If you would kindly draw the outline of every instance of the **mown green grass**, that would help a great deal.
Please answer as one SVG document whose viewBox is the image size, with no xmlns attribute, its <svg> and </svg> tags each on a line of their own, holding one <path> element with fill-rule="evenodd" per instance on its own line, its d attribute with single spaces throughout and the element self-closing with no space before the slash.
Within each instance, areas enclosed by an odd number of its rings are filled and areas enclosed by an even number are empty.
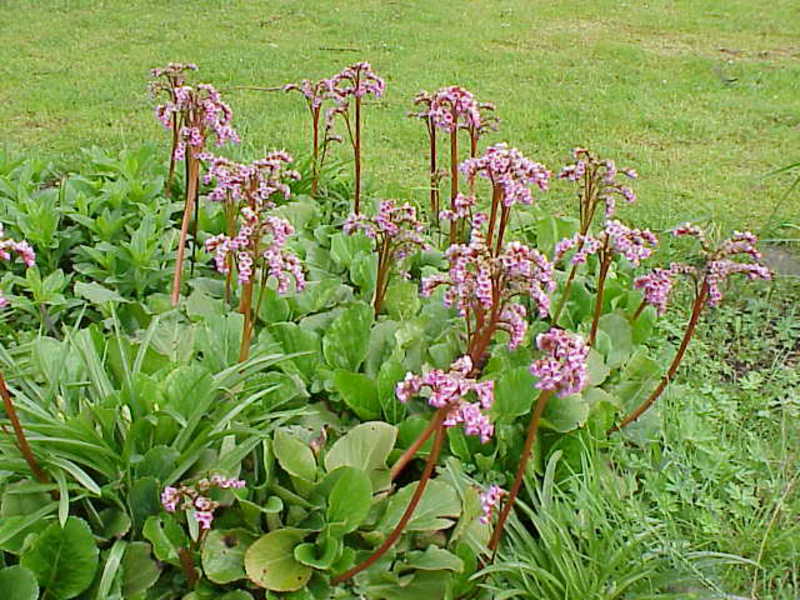
<svg viewBox="0 0 800 600">
<path fill-rule="evenodd" d="M 792 176 L 763 177 L 770 171 L 797 159 L 800 134 L 797 83 L 800 78 L 800 5 L 791 0 L 754 3 L 746 0 L 625 2 L 605 0 L 581 4 L 524 0 L 445 2 L 366 0 L 249 2 L 245 1 L 8 0 L 2 3 L 4 23 L 0 31 L 0 119 L 4 124 L 4 144 L 15 151 L 74 163 L 81 148 L 97 144 L 109 150 L 156 140 L 166 145 L 166 136 L 154 119 L 145 88 L 149 68 L 171 61 L 192 61 L 201 65 L 200 77 L 222 88 L 244 85 L 272 86 L 299 79 L 324 77 L 357 60 L 369 60 L 389 84 L 385 99 L 367 109 L 366 170 L 371 189 L 377 194 L 406 198 L 418 194 L 425 183 L 424 135 L 420 124 L 404 118 L 416 91 L 461 83 L 483 100 L 496 102 L 504 125 L 489 141 L 507 141 L 556 170 L 574 144 L 587 145 L 641 172 L 639 217 L 656 228 L 687 219 L 712 219 L 728 227 L 772 228 L 776 223 L 800 221 L 800 209 L 794 199 L 782 204 L 774 219 L 769 219 Z M 235 152 L 250 157 L 274 146 L 302 152 L 308 143 L 305 106 L 297 96 L 230 90 L 227 94 L 245 143 Z M 550 203 L 557 205 L 567 196 L 556 193 Z"/>
</svg>

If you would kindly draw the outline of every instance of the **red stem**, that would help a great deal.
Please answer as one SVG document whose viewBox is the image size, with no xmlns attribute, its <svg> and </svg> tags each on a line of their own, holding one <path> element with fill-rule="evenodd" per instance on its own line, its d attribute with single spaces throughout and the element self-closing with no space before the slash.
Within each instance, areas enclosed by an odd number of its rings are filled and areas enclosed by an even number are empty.
<svg viewBox="0 0 800 600">
<path fill-rule="evenodd" d="M 604 294 L 604 288 L 607 275 L 611 261 L 611 256 L 609 252 L 604 251 L 601 258 L 600 271 L 598 281 L 598 287 L 592 324 L 588 340 L 586 345 L 594 346 L 600 318 L 602 313 Z"/>
<path fill-rule="evenodd" d="M 406 510 L 395 528 L 377 550 L 367 559 L 346 572 L 333 578 L 331 583 L 335 585 L 350 578 L 371 566 L 398 540 L 414 512 L 420 500 L 429 481 L 441 450 L 443 441 L 445 428 L 441 425 L 444 415 L 437 413 L 436 422 L 437 420 L 436 435 L 432 451 L 427 461 L 425 469 Z"/>
<path fill-rule="evenodd" d="M 173 306 L 177 306 L 180 298 L 180 290 L 185 251 L 186 242 L 198 185 L 199 169 L 199 162 L 193 155 L 193 149 L 189 145 L 186 157 L 188 169 L 188 177 L 184 211 L 176 258 L 176 261 L 171 298 L 171 302 Z"/>
<path fill-rule="evenodd" d="M 403 454 L 395 463 L 392 467 L 390 473 L 390 477 L 392 481 L 397 478 L 407 465 L 415 456 L 419 450 L 431 436 L 440 421 L 438 413 L 436 413 L 426 428 L 409 448 Z M 440 408 L 438 412 L 443 412 L 444 409 Z"/>
<path fill-rule="evenodd" d="M 354 210 L 355 214 L 360 214 L 360 201 L 361 179 L 361 98 L 356 95 L 355 104 L 355 138 L 354 147 L 355 169 L 355 187 Z"/>
<path fill-rule="evenodd" d="M 690 341 L 693 336 L 708 295 L 708 282 L 704 279 L 701 288 L 695 299 L 691 316 L 679 348 L 667 372 L 651 395 L 617 425 L 608 430 L 608 435 L 620 430 L 636 420 L 649 409 L 663 392 L 668 384 L 674 377 L 683 358 Z"/>
<path fill-rule="evenodd" d="M 457 129 L 453 129 L 450 134 L 451 140 L 450 166 L 451 180 L 451 201 L 450 205 L 451 211 L 455 212 L 456 208 L 455 203 L 456 196 L 458 195 L 458 152 Z M 455 220 L 451 222 L 449 240 L 450 244 L 456 243 L 457 239 L 457 230 L 458 222 Z"/>
<path fill-rule="evenodd" d="M 548 400 L 553 392 L 549 390 L 542 390 L 538 397 L 535 409 L 528 427 L 528 431 L 512 487 L 506 499 L 489 543 L 488 548 L 494 555 L 502 537 L 505 523 L 514 505 L 520 489 L 536 437 L 540 420 Z"/>
<path fill-rule="evenodd" d="M 311 197 L 316 198 L 318 190 L 319 172 L 319 108 L 315 110 L 312 108 L 313 143 L 312 154 L 312 174 Z"/>
<path fill-rule="evenodd" d="M 2 373 L 0 373 L 0 395 L 2 395 L 5 410 L 8 416 L 15 434 L 17 445 L 35 478 L 41 483 L 45 484 L 50 482 L 49 478 L 39 465 L 28 442 L 23 429 L 17 415 L 12 398 L 8 390 Z"/>
</svg>

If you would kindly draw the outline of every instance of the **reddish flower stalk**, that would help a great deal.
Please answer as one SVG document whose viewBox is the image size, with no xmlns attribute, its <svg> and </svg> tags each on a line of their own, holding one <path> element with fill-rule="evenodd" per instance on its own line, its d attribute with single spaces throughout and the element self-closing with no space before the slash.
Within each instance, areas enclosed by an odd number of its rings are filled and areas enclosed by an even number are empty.
<svg viewBox="0 0 800 600">
<path fill-rule="evenodd" d="M 369 93 L 377 97 L 381 97 L 385 90 L 385 82 L 373 72 L 371 65 L 367 62 L 360 62 L 349 66 L 339 73 L 331 78 L 331 93 L 338 106 L 329 111 L 329 119 L 338 114 L 343 116 L 354 153 L 355 182 L 354 199 L 354 214 L 360 214 L 362 141 L 361 128 L 361 111 L 362 97 Z M 349 101 L 351 97 L 355 98 L 354 131 L 349 116 Z"/>
<path fill-rule="evenodd" d="M 530 420 L 522 452 L 519 458 L 519 463 L 511 489 L 506 497 L 488 545 L 489 550 L 493 556 L 503 535 L 505 523 L 513 507 L 521 487 L 528 462 L 530 458 L 533 445 L 536 439 L 540 420 L 549 399 L 553 392 L 549 390 L 542 390 L 537 399 L 534 412 Z"/>
<path fill-rule="evenodd" d="M 198 68 L 195 64 L 169 63 L 166 67 L 151 69 L 151 75 L 155 80 L 149 86 L 149 92 L 153 98 L 161 93 L 166 93 L 173 104 L 177 104 L 178 100 L 176 90 L 186 85 L 186 79 L 185 72 L 194 71 Z M 172 140 L 168 176 L 166 184 L 166 194 L 171 196 L 171 186 L 174 175 L 176 160 L 176 153 L 179 141 L 179 132 L 183 125 L 181 121 L 182 115 L 178 112 L 174 112 L 170 119 L 171 123 L 169 127 L 172 131 Z M 157 117 L 161 120 L 161 116 L 157 111 Z"/>
<path fill-rule="evenodd" d="M 178 245 L 171 297 L 173 306 L 177 305 L 179 299 L 186 243 L 189 227 L 199 188 L 200 160 L 207 142 L 213 135 L 216 139 L 216 145 L 220 146 L 229 140 L 238 144 L 238 136 L 231 126 L 232 113 L 230 107 L 222 101 L 220 95 L 212 85 L 200 84 L 195 88 L 184 85 L 169 88 L 170 100 L 156 108 L 156 115 L 166 129 L 172 129 L 173 139 L 177 141 L 172 153 L 173 160 L 185 160 L 187 174 L 185 204 Z M 156 84 L 155 90 L 163 89 Z M 153 70 L 155 75 L 161 70 Z"/>
<path fill-rule="evenodd" d="M 23 429 L 16 412 L 12 398 L 8 390 L 2 373 L 0 373 L 0 394 L 2 397 L 6 413 L 11 423 L 16 440 L 16 444 L 36 480 L 44 484 L 50 483 L 50 479 L 40 466 L 28 442 Z"/>
<path fill-rule="evenodd" d="M 531 373 L 539 378 L 535 386 L 541 390 L 529 424 L 526 438 L 512 487 L 507 496 L 488 546 L 490 551 L 495 552 L 502 537 L 505 523 L 519 493 L 543 412 L 550 397 L 556 392 L 560 398 L 579 393 L 588 383 L 586 364 L 589 348 L 581 338 L 553 327 L 549 332 L 537 335 L 537 347 L 545 353 L 543 357 L 535 361 L 530 368 Z"/>
<path fill-rule="evenodd" d="M 665 309 L 667 297 L 672 286 L 671 277 L 678 274 L 688 274 L 699 280 L 695 287 L 695 297 L 690 318 L 679 348 L 669 368 L 653 392 L 635 409 L 618 424 L 608 430 L 608 434 L 618 431 L 640 418 L 656 401 L 676 374 L 695 331 L 703 310 L 707 306 L 717 306 L 722 299 L 721 285 L 729 276 L 737 273 L 746 275 L 750 279 L 770 280 L 772 274 L 761 262 L 761 255 L 756 247 L 757 237 L 749 232 L 734 232 L 733 236 L 714 248 L 700 228 L 686 223 L 674 230 L 673 235 L 695 237 L 700 244 L 704 267 L 700 270 L 688 265 L 672 264 L 668 271 L 663 270 L 638 279 L 645 292 L 645 302 L 652 304 L 661 312 Z M 738 255 L 748 255 L 754 262 L 738 262 L 731 259 Z"/>
<path fill-rule="evenodd" d="M 618 169 L 613 160 L 603 160 L 585 148 L 575 148 L 572 153 L 575 162 L 564 167 L 558 177 L 576 183 L 578 187 L 579 213 L 580 224 L 579 228 L 577 252 L 581 254 L 586 239 L 600 204 L 604 205 L 606 220 L 611 219 L 615 213 L 617 197 L 621 197 L 628 203 L 634 202 L 636 197 L 632 189 L 619 183 L 616 178 L 619 172 L 632 179 L 639 177 L 634 169 Z M 573 262 L 562 293 L 552 317 L 552 323 L 557 323 L 565 305 L 571 294 L 571 289 L 579 263 Z"/>
<path fill-rule="evenodd" d="M 392 267 L 399 265 L 404 258 L 417 249 L 425 249 L 429 247 L 422 236 L 425 226 L 417 220 L 416 209 L 408 203 L 398 206 L 391 199 L 380 203 L 378 214 L 372 218 L 362 214 L 351 214 L 345 222 L 343 229 L 346 234 L 351 234 L 359 230 L 376 242 L 374 248 L 378 256 L 376 287 L 373 300 L 373 305 L 376 315 L 381 311 L 388 286 Z"/>
<path fill-rule="evenodd" d="M 209 238 L 205 244 L 207 251 L 213 253 L 217 270 L 230 278 L 234 266 L 238 272 L 238 282 L 242 287 L 239 310 L 244 316 L 239 358 L 241 362 L 248 358 L 257 315 L 270 277 L 276 279 L 278 294 L 286 293 L 292 278 L 298 291 L 304 287 L 305 281 L 299 259 L 285 248 L 288 239 L 295 231 L 288 221 L 270 214 L 275 196 L 290 197 L 291 191 L 286 181 L 300 179 L 298 172 L 285 168 L 293 160 L 286 152 L 276 151 L 249 165 L 239 164 L 224 158 L 204 153 L 203 158 L 211 163 L 205 179 L 206 183 L 216 180 L 215 187 L 209 195 L 209 199 L 226 203 L 226 209 L 239 217 L 239 231 L 234 237 L 229 223 L 228 233 Z M 253 303 L 257 280 L 259 291 L 258 302 Z"/>
<path fill-rule="evenodd" d="M 424 121 L 428 135 L 429 147 L 429 170 L 430 184 L 429 197 L 431 225 L 438 229 L 439 225 L 440 199 L 439 185 L 440 175 L 437 165 L 437 135 L 436 126 L 430 111 L 432 100 L 432 96 L 425 91 L 420 91 L 414 99 L 414 104 L 421 106 L 421 110 L 417 112 L 410 112 L 408 116 L 414 118 L 418 118 Z"/>
<path fill-rule="evenodd" d="M 310 113 L 312 126 L 312 168 L 311 197 L 317 197 L 320 173 L 325 154 L 325 148 L 330 141 L 339 141 L 336 137 L 329 135 L 330 128 L 326 127 L 325 134 L 320 144 L 320 119 L 322 111 L 323 102 L 334 97 L 333 88 L 333 80 L 325 79 L 315 82 L 305 79 L 298 84 L 288 84 L 283 87 L 283 91 L 297 91 L 304 96 Z"/>
<path fill-rule="evenodd" d="M 442 448 L 444 436 L 444 429 L 442 422 L 445 413 L 443 408 L 437 411 L 435 419 L 436 423 L 435 429 L 436 435 L 431 453 L 428 458 L 422 475 L 406 510 L 395 528 L 381 545 L 373 554 L 361 563 L 332 579 L 331 584 L 336 585 L 352 577 L 371 566 L 393 546 L 402 534 L 413 514 L 422 497 L 428 482 L 430 479 Z"/>
</svg>

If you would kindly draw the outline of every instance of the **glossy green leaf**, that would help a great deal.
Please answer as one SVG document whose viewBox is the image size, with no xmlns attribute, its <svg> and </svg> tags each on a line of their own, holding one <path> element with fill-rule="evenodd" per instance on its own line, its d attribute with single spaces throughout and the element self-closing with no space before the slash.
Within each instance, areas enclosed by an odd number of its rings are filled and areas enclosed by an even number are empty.
<svg viewBox="0 0 800 600">
<path fill-rule="evenodd" d="M 305 538 L 305 531 L 286 528 L 271 532 L 261 537 L 248 548 L 245 554 L 245 570 L 248 577 L 252 582 L 261 587 L 272 591 L 285 592 L 297 590 L 303 587 L 311 577 L 312 569 L 296 560 L 294 556 L 294 548 Z"/>
<path fill-rule="evenodd" d="M 463 571 L 464 567 L 463 561 L 456 555 L 442 548 L 431 545 L 426 550 L 410 552 L 406 555 L 405 566 L 410 568 L 427 571 L 448 571 L 459 573 Z"/>
<path fill-rule="evenodd" d="M 417 283 L 400 279 L 396 279 L 389 284 L 384 301 L 385 308 L 390 318 L 402 321 L 411 318 L 416 315 L 420 308 L 421 302 Z"/>
<path fill-rule="evenodd" d="M 309 481 L 314 481 L 316 477 L 317 466 L 313 452 L 308 444 L 284 430 L 280 429 L 275 432 L 273 444 L 273 451 L 281 467 L 291 475 Z"/>
<path fill-rule="evenodd" d="M 216 584 L 226 584 L 246 577 L 244 566 L 244 558 L 246 550 L 256 539 L 257 535 L 244 529 L 218 530 L 214 529 L 207 534 L 203 542 L 201 557 L 203 570 L 207 578 Z"/>
<path fill-rule="evenodd" d="M 376 383 L 370 378 L 364 374 L 348 372 L 340 369 L 334 373 L 334 386 L 348 407 L 362 420 L 368 420 L 380 417 L 381 410 Z"/>
<path fill-rule="evenodd" d="M 36 577 L 32 571 L 23 566 L 16 565 L 0 570 L 0 589 L 3 600 L 37 600 L 39 597 L 39 588 Z"/>
<path fill-rule="evenodd" d="M 327 515 L 326 513 L 328 523 L 343 524 L 344 533 L 352 532 L 363 523 L 367 516 L 372 502 L 372 485 L 370 479 L 366 473 L 357 467 L 340 467 L 337 471 L 343 471 L 334 485 L 328 498 Z"/>
<path fill-rule="evenodd" d="M 365 303 L 354 303 L 340 314 L 331 324 L 324 336 L 322 342 L 323 355 L 330 368 L 338 368 L 356 372 L 367 356 L 370 330 L 373 319 L 373 308 Z"/>
<path fill-rule="evenodd" d="M 386 461 L 394 445 L 397 435 L 397 428 L 388 424 L 376 421 L 363 423 L 353 428 L 345 435 L 335 442 L 325 456 L 325 468 L 329 473 L 340 466 L 351 466 L 366 472 L 373 483 L 374 490 L 379 475 L 388 473 Z"/>
<path fill-rule="evenodd" d="M 98 565 L 98 550 L 89 526 L 80 518 L 70 517 L 63 528 L 57 523 L 53 523 L 39 536 L 31 547 L 22 555 L 20 563 L 35 574 L 40 585 L 44 589 L 47 596 L 59 600 L 66 600 L 77 596 L 91 585 Z"/>
<path fill-rule="evenodd" d="M 502 372 L 495 382 L 494 395 L 495 399 L 490 412 L 496 420 L 510 421 L 519 416 L 529 413 L 533 402 L 540 392 L 533 386 L 538 379 L 530 374 L 528 366 L 509 369 Z"/>
<path fill-rule="evenodd" d="M 428 482 L 417 507 L 405 528 L 406 532 L 425 532 L 445 529 L 451 526 L 461 513 L 461 502 L 455 489 L 446 483 L 434 479 Z M 389 533 L 398 524 L 409 503 L 418 483 L 415 482 L 404 487 L 390 498 L 386 511 L 378 525 L 377 529 Z"/>
</svg>

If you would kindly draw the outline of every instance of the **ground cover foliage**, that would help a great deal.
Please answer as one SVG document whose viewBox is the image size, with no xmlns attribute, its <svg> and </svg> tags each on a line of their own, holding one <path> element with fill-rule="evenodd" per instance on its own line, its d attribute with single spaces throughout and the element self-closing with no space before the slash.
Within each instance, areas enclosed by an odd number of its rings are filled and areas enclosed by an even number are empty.
<svg viewBox="0 0 800 600">
<path fill-rule="evenodd" d="M 442 175 L 433 166 L 413 205 L 384 201 L 358 183 L 359 131 L 359 75 L 370 68 L 359 63 L 325 83 L 332 122 L 355 161 L 323 160 L 316 151 L 298 164 L 279 153 L 241 166 L 214 156 L 223 121 L 191 121 L 199 110 L 225 112 L 210 89 L 198 102 L 168 89 L 161 121 L 176 132 L 171 150 L 148 145 L 113 156 L 91 149 L 77 174 L 4 154 L 1 171 L 6 240 L 27 240 L 36 251 L 36 265 L 11 265 L 4 277 L 3 370 L 9 389 L 2 446 L 2 581 L 20 597 L 206 598 L 627 597 L 795 597 L 797 590 L 797 316 L 791 302 L 797 283 L 785 278 L 752 289 L 731 275 L 768 276 L 756 263 L 731 261 L 739 254 L 759 258 L 749 235 L 697 230 L 674 222 L 679 238 L 643 231 L 614 220 L 616 205 L 633 199 L 634 174 L 579 148 L 548 170 L 472 127 L 485 117 L 463 88 L 444 88 L 423 103 L 422 121 L 438 129 Z M 612 430 L 638 407 L 651 409 L 619 434 Z M 546 190 L 565 209 L 553 216 L 542 199 Z M 447 158 L 460 139 L 459 168 Z M 366 102 L 362 113 L 375 120 L 376 105 Z M 19 436 L 12 413 L 18 413 L 25 435 Z"/>
</svg>

